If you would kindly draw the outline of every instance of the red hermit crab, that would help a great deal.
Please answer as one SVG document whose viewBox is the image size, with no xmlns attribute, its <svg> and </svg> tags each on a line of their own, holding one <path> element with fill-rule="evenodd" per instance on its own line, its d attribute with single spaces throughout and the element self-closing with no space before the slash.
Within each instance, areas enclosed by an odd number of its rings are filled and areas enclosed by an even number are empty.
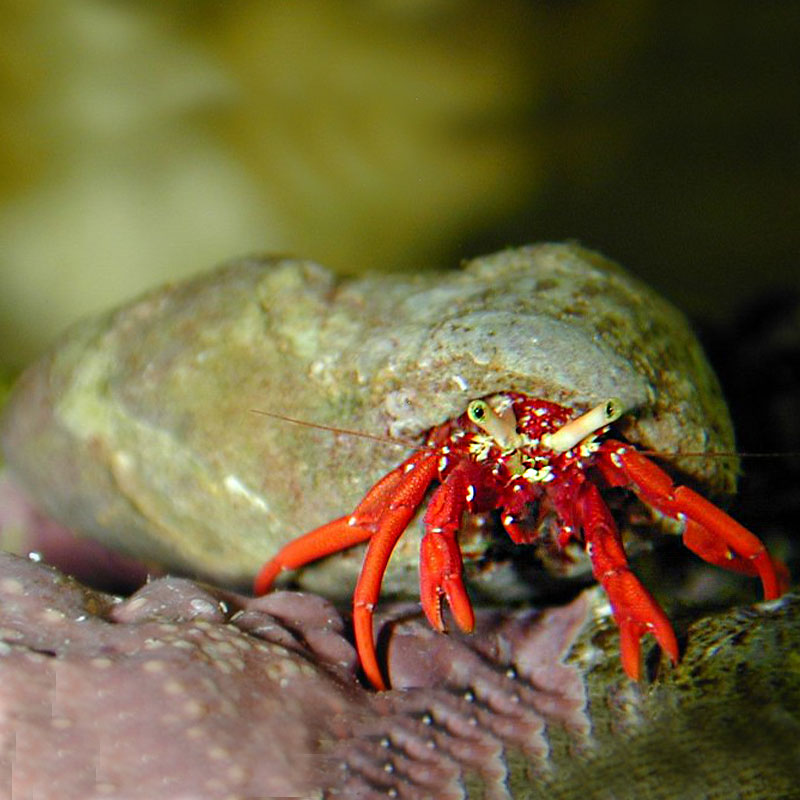
<svg viewBox="0 0 800 800">
<path fill-rule="evenodd" d="M 678 646 L 673 629 L 663 610 L 630 570 L 617 526 L 601 494 L 602 487 L 627 487 L 664 516 L 682 522 L 684 544 L 708 562 L 761 578 L 765 599 L 776 599 L 784 590 L 781 566 L 772 560 L 761 540 L 687 486 L 675 486 L 670 476 L 631 445 L 605 436 L 623 410 L 619 400 L 610 399 L 576 418 L 569 407 L 509 391 L 471 402 L 463 416 L 432 430 L 425 445 L 377 483 L 353 511 L 292 541 L 263 567 L 256 580 L 255 593 L 265 593 L 282 570 L 295 568 L 367 540 L 368 546 L 353 598 L 353 620 L 357 647 L 366 676 L 376 688 L 385 689 L 373 642 L 372 617 L 378 599 L 382 578 L 393 549 L 433 483 L 439 481 L 425 513 L 420 559 L 420 591 L 422 607 L 432 627 L 443 632 L 442 601 L 446 598 L 458 626 L 467 633 L 474 627 L 473 611 L 462 580 L 462 561 L 457 536 L 464 512 L 479 513 L 498 508 L 503 527 L 515 544 L 532 543 L 552 518 L 557 544 L 562 548 L 574 540 L 582 542 L 591 561 L 593 573 L 606 592 L 620 630 L 622 666 L 632 679 L 640 678 L 640 638 L 650 632 L 674 663 L 678 660 Z"/>
<path fill-rule="evenodd" d="M 629 488 L 658 516 L 677 518 L 687 545 L 711 562 L 760 575 L 768 598 L 781 592 L 784 573 L 753 536 L 687 488 L 679 487 L 644 456 L 647 451 L 673 454 L 663 464 L 668 473 L 714 497 L 734 490 L 737 460 L 697 456 L 734 450 L 732 427 L 717 381 L 684 317 L 650 289 L 596 252 L 568 243 L 532 245 L 476 258 L 458 271 L 342 278 L 311 262 L 286 258 L 238 260 L 184 282 L 164 287 L 76 327 L 20 380 L 0 425 L 5 461 L 47 512 L 73 528 L 154 565 L 236 587 L 250 586 L 259 564 L 271 558 L 256 587 L 263 592 L 280 569 L 307 564 L 295 577 L 301 587 L 341 600 L 361 569 L 354 609 L 358 644 L 370 681 L 383 685 L 372 644 L 371 615 L 390 554 L 383 588 L 401 597 L 417 594 L 420 537 L 422 533 L 422 605 L 435 626 L 442 627 L 441 599 L 448 599 L 458 624 L 469 629 L 472 612 L 461 582 L 461 555 L 456 535 L 463 516 L 491 510 L 514 541 L 537 540 L 548 553 L 587 548 L 595 573 L 608 593 L 622 631 L 623 664 L 630 675 L 638 675 L 638 640 L 650 631 L 673 660 L 678 652 L 669 622 L 627 568 L 619 534 L 649 533 L 650 522 L 633 497 L 611 517 L 605 502 Z M 470 576 L 494 602 L 531 588 L 510 566 L 499 565 Z M 368 439 L 254 418 L 251 409 L 286 412 L 307 422 L 411 442 L 404 455 Z M 468 554 L 479 559 L 493 547 L 492 525 L 473 525 Z M 325 560 L 320 556 L 369 540 L 363 571 L 358 547 Z M 432 489 L 422 526 L 410 519 Z M 292 544 L 298 531 L 318 529 Z"/>
</svg>

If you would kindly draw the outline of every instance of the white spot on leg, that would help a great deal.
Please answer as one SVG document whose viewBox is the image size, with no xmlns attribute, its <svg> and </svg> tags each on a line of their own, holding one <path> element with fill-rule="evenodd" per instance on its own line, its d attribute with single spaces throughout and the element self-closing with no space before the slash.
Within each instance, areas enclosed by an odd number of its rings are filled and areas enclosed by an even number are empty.
<svg viewBox="0 0 800 800">
<path fill-rule="evenodd" d="M 466 496 L 466 502 L 471 503 L 475 496 L 475 487 L 471 484 L 467 487 Z"/>
</svg>

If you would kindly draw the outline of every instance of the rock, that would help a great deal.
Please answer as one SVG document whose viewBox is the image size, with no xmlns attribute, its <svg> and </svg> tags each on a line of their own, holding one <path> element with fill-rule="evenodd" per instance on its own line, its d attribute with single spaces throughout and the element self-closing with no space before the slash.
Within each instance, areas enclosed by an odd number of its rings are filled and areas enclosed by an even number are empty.
<svg viewBox="0 0 800 800">
<path fill-rule="evenodd" d="M 622 675 L 617 658 L 618 639 L 599 590 L 585 592 L 568 605 L 545 610 L 479 611 L 475 636 L 433 634 L 414 606 L 387 606 L 379 636 L 394 689 L 377 695 L 360 686 L 345 624 L 330 604 L 312 595 L 280 592 L 255 600 L 176 578 L 156 579 L 127 599 L 88 590 L 49 567 L 9 555 L 0 555 L 0 747 L 4 797 L 49 798 L 57 785 L 59 798 L 237 798 L 277 796 L 369 798 L 566 798 L 606 797 L 638 799 L 731 797 L 773 800 L 798 797 L 797 766 L 800 761 L 800 670 L 794 654 L 800 650 L 800 600 L 797 596 L 696 620 L 688 629 L 686 651 L 678 668 L 648 659 L 651 683 L 633 684 Z"/>
</svg>

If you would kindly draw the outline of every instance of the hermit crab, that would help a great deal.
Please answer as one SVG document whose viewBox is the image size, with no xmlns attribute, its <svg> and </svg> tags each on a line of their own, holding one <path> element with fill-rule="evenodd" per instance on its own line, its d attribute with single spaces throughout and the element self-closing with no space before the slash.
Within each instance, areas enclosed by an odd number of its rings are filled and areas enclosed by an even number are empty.
<svg viewBox="0 0 800 800">
<path fill-rule="evenodd" d="M 475 529 L 468 551 L 479 559 L 504 530 L 515 541 L 552 541 L 555 549 L 588 550 L 595 574 L 608 592 L 622 631 L 623 666 L 637 676 L 639 637 L 650 631 L 673 660 L 678 650 L 667 619 L 626 567 L 622 541 L 651 526 L 644 510 L 676 521 L 688 546 L 712 562 L 760 576 L 768 598 L 781 593 L 785 574 L 756 539 L 697 494 L 721 495 L 734 489 L 737 460 L 701 456 L 734 450 L 730 421 L 715 377 L 682 314 L 615 264 L 576 244 L 542 244 L 485 255 L 452 272 L 338 278 L 312 262 L 282 258 L 240 260 L 198 277 L 160 289 L 79 326 L 23 376 L 8 405 L 2 432 L 5 461 L 46 512 L 81 532 L 153 565 L 235 586 L 249 585 L 263 561 L 256 589 L 264 592 L 281 569 L 305 565 L 295 576 L 301 586 L 341 599 L 361 569 L 362 551 L 349 545 L 370 540 L 355 609 L 358 647 L 372 683 L 384 686 L 372 643 L 371 616 L 390 551 L 382 588 L 396 595 L 416 595 L 421 540 L 423 606 L 434 625 L 441 628 L 444 597 L 461 627 L 469 627 L 472 613 L 460 579 L 461 517 L 489 520 Z M 644 501 L 634 514 L 628 504 L 605 504 L 614 487 L 629 487 Z M 502 597 L 510 582 L 492 570 L 470 577 Z M 258 409 L 313 423 L 312 427 L 254 415 Z M 433 491 L 420 526 L 413 519 L 429 488 Z M 652 450 L 675 455 L 654 465 L 645 453 Z M 298 532 L 316 530 L 293 545 Z"/>
<path fill-rule="evenodd" d="M 619 531 L 597 485 L 630 488 L 658 512 L 683 524 L 683 543 L 708 562 L 761 578 L 766 599 L 775 599 L 783 592 L 781 566 L 773 561 L 760 540 L 690 488 L 674 484 L 670 476 L 632 446 L 604 436 L 623 410 L 619 401 L 612 398 L 576 418 L 569 407 L 511 392 L 471 402 L 464 416 L 433 429 L 424 446 L 376 484 L 351 514 L 334 520 L 286 545 L 257 575 L 256 593 L 265 593 L 279 573 L 368 540 L 369 544 L 353 598 L 353 619 L 357 647 L 366 676 L 376 688 L 386 688 L 373 645 L 372 619 L 383 575 L 394 546 L 435 481 L 440 482 L 425 512 L 420 558 L 420 591 L 422 607 L 432 627 L 443 632 L 442 600 L 446 598 L 458 626 L 468 633 L 474 626 L 473 610 L 462 580 L 462 561 L 457 536 L 463 514 L 499 510 L 503 528 L 515 543 L 531 543 L 540 537 L 545 521 L 554 522 L 553 538 L 562 549 L 577 538 L 585 546 L 594 574 L 607 593 L 620 631 L 623 669 L 634 679 L 640 678 L 640 638 L 650 632 L 674 663 L 678 658 L 678 644 L 671 625 L 663 610 L 630 570 Z"/>
</svg>

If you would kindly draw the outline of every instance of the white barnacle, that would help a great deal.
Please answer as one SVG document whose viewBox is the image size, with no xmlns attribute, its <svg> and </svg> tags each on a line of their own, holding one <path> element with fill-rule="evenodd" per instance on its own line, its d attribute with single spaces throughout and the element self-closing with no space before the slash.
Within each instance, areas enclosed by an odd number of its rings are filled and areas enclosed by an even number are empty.
<svg viewBox="0 0 800 800">
<path fill-rule="evenodd" d="M 438 469 L 440 473 L 444 473 L 448 465 L 448 459 L 446 455 L 442 455 L 438 463 Z"/>
<path fill-rule="evenodd" d="M 475 487 L 471 484 L 467 487 L 466 494 L 466 502 L 471 503 L 475 496 Z"/>
</svg>

